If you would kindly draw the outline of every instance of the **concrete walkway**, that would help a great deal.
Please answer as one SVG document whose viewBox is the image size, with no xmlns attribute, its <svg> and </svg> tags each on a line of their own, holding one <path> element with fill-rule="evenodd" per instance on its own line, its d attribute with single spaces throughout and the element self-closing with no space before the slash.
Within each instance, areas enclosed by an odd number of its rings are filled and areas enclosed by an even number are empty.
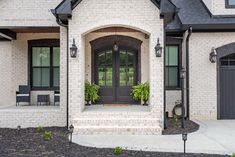
<svg viewBox="0 0 235 157">
<path fill-rule="evenodd" d="M 110 135 L 74 135 L 73 140 L 77 144 L 85 146 L 101 148 L 113 148 L 117 146 L 121 146 L 123 148 L 131 150 L 156 151 L 171 152 L 182 152 L 183 148 L 182 135 L 153 135 L 155 136 L 149 135 Z M 230 120 L 226 121 L 194 121 L 200 125 L 200 130 L 194 133 L 189 134 L 187 144 L 187 152 L 194 153 L 199 153 L 222 154 L 231 154 L 235 152 L 235 120 Z"/>
</svg>

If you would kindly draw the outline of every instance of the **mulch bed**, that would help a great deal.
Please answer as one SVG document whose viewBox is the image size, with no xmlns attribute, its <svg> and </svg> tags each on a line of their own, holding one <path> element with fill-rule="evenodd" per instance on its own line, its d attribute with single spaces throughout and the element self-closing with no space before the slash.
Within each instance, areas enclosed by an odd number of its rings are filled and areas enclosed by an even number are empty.
<svg viewBox="0 0 235 157">
<path fill-rule="evenodd" d="M 191 133 L 197 131 L 199 129 L 199 125 L 194 122 L 190 120 L 185 120 L 185 127 L 183 130 L 181 127 L 181 121 L 179 118 L 177 121 L 172 118 L 171 118 L 169 119 L 168 120 L 168 127 L 163 131 L 163 135 L 173 135 L 185 133 Z"/>
<path fill-rule="evenodd" d="M 114 155 L 113 149 L 99 149 L 95 148 L 85 147 L 75 144 L 70 144 L 68 139 L 67 132 L 65 128 L 47 128 L 44 130 L 49 130 L 53 132 L 53 137 L 49 140 L 45 140 L 42 135 L 42 133 L 37 132 L 36 129 L 22 129 L 19 131 L 12 129 L 0 129 L 0 156 L 3 157 L 114 157 L 118 156 L 123 157 L 182 157 L 223 157 L 219 155 L 195 154 L 186 154 L 186 155 L 178 153 L 163 153 L 153 152 L 131 151 L 124 151 L 119 155 Z"/>
<path fill-rule="evenodd" d="M 196 123 L 190 120 L 185 120 L 185 126 L 183 130 L 181 127 L 181 121 L 179 118 L 177 121 L 172 118 L 169 118 L 168 121 L 168 125 L 166 129 L 161 133 L 164 135 L 175 135 L 185 133 L 191 133 L 197 131 L 199 129 L 199 125 Z"/>
</svg>

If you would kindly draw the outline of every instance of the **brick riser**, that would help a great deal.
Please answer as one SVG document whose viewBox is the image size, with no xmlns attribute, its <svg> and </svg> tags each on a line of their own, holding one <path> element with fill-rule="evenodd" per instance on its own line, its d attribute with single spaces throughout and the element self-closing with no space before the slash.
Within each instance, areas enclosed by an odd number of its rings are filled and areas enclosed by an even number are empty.
<svg viewBox="0 0 235 157">
<path fill-rule="evenodd" d="M 95 126 L 93 127 L 75 127 L 75 133 L 73 134 L 78 134 L 91 135 L 96 134 L 113 135 L 160 135 L 162 130 L 161 129 L 160 127 L 131 127 L 127 126 L 119 127 L 109 127 L 99 126 Z"/>
<path fill-rule="evenodd" d="M 75 134 L 117 134 L 144 135 L 156 135 L 161 134 L 162 130 L 160 126 L 160 122 L 156 117 L 151 115 L 151 113 L 145 114 L 147 113 L 129 113 L 127 114 L 123 113 L 117 114 L 119 113 L 103 113 L 95 114 L 91 113 L 93 114 L 83 114 L 81 115 L 77 118 L 71 121 L 75 128 Z"/>
</svg>

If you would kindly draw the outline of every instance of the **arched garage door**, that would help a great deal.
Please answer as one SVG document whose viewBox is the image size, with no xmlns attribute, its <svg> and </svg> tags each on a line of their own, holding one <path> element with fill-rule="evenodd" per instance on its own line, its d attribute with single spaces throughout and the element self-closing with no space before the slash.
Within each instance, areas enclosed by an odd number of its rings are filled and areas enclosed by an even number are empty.
<svg viewBox="0 0 235 157">
<path fill-rule="evenodd" d="M 235 119 L 235 50 L 234 48 L 234 53 L 220 58 L 219 77 L 219 90 L 220 98 L 219 103 L 220 105 L 218 106 L 220 111 L 219 113 L 220 119 Z"/>
</svg>

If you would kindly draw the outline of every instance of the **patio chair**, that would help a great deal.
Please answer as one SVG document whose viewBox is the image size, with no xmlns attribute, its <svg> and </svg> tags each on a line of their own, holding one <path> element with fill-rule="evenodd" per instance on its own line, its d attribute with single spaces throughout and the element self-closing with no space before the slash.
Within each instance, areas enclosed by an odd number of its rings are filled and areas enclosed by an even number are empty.
<svg viewBox="0 0 235 157">
<path fill-rule="evenodd" d="M 19 106 L 20 104 L 20 102 L 25 102 L 29 103 L 30 106 L 30 86 L 24 85 L 20 85 L 19 87 L 19 91 L 16 91 L 16 106 Z"/>
<path fill-rule="evenodd" d="M 54 105 L 56 105 L 56 103 L 60 103 L 60 91 L 54 91 Z"/>
</svg>

